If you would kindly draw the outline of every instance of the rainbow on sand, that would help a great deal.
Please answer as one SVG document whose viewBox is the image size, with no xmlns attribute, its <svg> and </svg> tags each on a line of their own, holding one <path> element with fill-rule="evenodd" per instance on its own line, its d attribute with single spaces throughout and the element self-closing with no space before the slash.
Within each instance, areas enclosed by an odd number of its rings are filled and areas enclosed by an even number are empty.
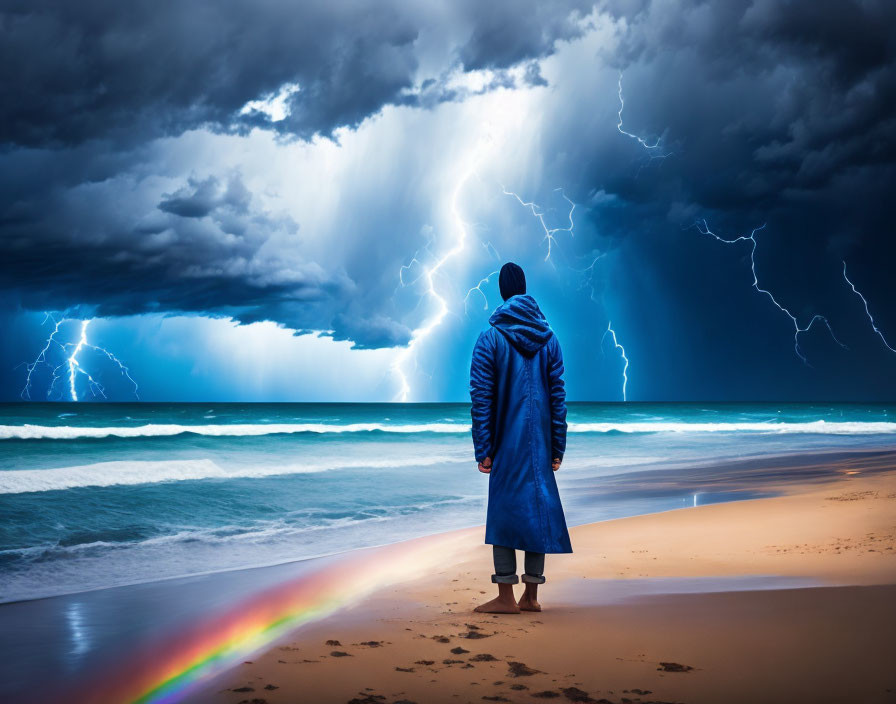
<svg viewBox="0 0 896 704">
<path fill-rule="evenodd" d="M 422 538 L 403 543 L 351 552 L 324 565 L 312 573 L 258 593 L 204 622 L 188 625 L 174 639 L 170 637 L 127 655 L 124 663 L 98 682 L 75 695 L 76 701 L 92 704 L 119 702 L 123 704 L 168 704 L 181 701 L 212 678 L 256 652 L 264 649 L 301 625 L 318 620 L 359 601 L 377 589 L 426 575 L 471 545 L 471 536 L 467 530 Z"/>
</svg>

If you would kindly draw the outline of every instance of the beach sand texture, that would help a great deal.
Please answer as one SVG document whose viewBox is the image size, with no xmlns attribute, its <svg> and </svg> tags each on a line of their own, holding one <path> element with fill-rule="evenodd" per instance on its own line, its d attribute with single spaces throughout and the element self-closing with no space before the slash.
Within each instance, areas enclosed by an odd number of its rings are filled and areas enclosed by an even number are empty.
<svg viewBox="0 0 896 704">
<path fill-rule="evenodd" d="M 435 574 L 377 591 L 359 604 L 295 631 L 265 652 L 219 676 L 189 701 L 216 704 L 471 702 L 753 702 L 895 702 L 896 693 L 896 470 L 864 477 L 860 465 L 849 464 L 836 482 L 791 485 L 784 496 L 685 509 L 580 526 L 572 530 L 574 555 L 547 557 L 547 582 L 539 596 L 544 612 L 497 616 L 472 613 L 473 607 L 492 597 L 490 549 L 481 542 L 481 528 L 457 533 L 471 544 L 464 558 L 449 557 Z"/>
</svg>

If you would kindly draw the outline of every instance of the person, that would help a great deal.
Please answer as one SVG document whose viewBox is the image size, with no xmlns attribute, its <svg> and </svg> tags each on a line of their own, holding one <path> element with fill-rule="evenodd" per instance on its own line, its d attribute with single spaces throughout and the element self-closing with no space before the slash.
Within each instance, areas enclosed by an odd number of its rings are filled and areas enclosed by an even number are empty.
<svg viewBox="0 0 896 704">
<path fill-rule="evenodd" d="M 571 553 L 572 549 L 554 473 L 559 469 L 565 452 L 567 431 L 563 360 L 560 345 L 533 297 L 526 294 L 526 280 L 522 268 L 510 261 L 500 270 L 499 285 L 503 302 L 489 319 L 490 327 L 479 335 L 472 354 L 470 385 L 473 445 L 479 471 L 489 475 L 489 488 L 485 543 L 493 545 L 494 573 L 491 580 L 498 585 L 498 597 L 477 607 L 474 611 L 490 613 L 513 613 L 542 610 L 537 599 L 538 585 L 544 583 L 545 553 Z M 523 582 L 526 588 L 518 603 L 514 597 L 513 585 L 518 583 L 516 550 L 525 551 Z"/>
</svg>

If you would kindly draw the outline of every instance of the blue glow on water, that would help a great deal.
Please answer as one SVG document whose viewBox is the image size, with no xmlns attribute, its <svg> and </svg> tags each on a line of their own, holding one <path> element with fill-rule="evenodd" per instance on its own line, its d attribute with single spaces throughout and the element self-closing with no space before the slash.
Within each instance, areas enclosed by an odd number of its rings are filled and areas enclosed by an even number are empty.
<svg viewBox="0 0 896 704">
<path fill-rule="evenodd" d="M 487 485 L 472 459 L 467 404 L 7 404 L 0 411 L 0 600 L 19 599 L 209 571 L 282 562 L 483 523 Z M 728 404 L 578 404 L 570 404 L 568 453 L 558 477 L 569 524 L 773 494 L 775 482 L 765 473 L 754 477 L 747 469 L 732 471 L 732 463 L 768 456 L 894 448 L 896 441 L 894 408 L 886 405 Z"/>
</svg>

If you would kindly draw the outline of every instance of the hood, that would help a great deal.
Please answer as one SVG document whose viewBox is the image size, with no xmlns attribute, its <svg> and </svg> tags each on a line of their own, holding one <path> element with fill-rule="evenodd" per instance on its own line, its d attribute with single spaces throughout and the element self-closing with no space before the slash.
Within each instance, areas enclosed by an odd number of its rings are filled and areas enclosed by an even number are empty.
<svg viewBox="0 0 896 704">
<path fill-rule="evenodd" d="M 529 295 L 518 295 L 510 297 L 504 304 L 497 308 L 489 320 L 490 324 L 496 329 L 522 354 L 527 357 L 532 357 L 549 341 L 553 333 L 545 318 L 534 299 Z"/>
</svg>

